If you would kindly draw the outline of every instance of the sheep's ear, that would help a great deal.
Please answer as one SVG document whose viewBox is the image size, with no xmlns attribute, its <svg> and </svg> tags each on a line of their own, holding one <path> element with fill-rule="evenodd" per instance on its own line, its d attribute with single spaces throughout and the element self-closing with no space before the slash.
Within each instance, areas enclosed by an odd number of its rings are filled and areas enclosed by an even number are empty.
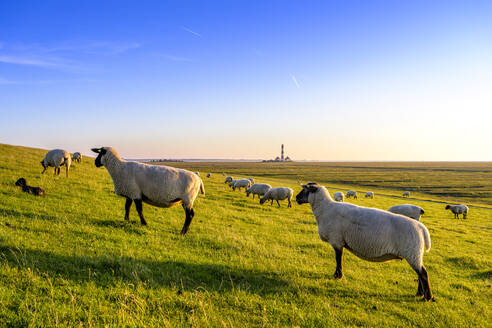
<svg viewBox="0 0 492 328">
<path fill-rule="evenodd" d="M 318 183 L 314 182 L 308 182 L 308 184 L 304 185 L 303 188 L 310 192 L 316 192 L 320 186 Z"/>
<path fill-rule="evenodd" d="M 100 153 L 102 149 L 103 148 L 91 148 L 92 151 L 96 153 Z"/>
</svg>

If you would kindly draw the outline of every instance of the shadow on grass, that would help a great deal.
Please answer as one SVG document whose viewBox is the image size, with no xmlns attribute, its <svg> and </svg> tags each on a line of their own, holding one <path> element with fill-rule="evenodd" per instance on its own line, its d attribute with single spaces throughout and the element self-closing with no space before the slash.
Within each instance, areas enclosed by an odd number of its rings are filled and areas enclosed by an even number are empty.
<svg viewBox="0 0 492 328">
<path fill-rule="evenodd" d="M 92 220 L 91 219 L 90 224 L 94 226 L 110 228 L 121 229 L 125 231 L 126 232 L 134 233 L 140 235 L 145 235 L 146 233 L 147 232 L 141 230 L 142 225 L 141 225 L 140 221 L 134 220 L 128 220 L 130 221 L 123 220 L 119 221 L 115 220 Z"/>
<path fill-rule="evenodd" d="M 84 283 L 90 281 L 100 286 L 106 287 L 121 282 L 134 284 L 143 283 L 156 288 L 163 287 L 176 288 L 177 290 L 192 291 L 199 289 L 204 289 L 209 291 L 224 292 L 235 290 L 240 290 L 259 295 L 266 295 L 280 292 L 293 291 L 288 282 L 278 277 L 275 273 L 258 271 L 219 264 L 205 263 L 191 263 L 171 260 L 162 262 L 158 261 L 140 260 L 128 257 L 118 257 L 112 258 L 104 257 L 70 256 L 56 254 L 41 250 L 21 249 L 0 244 L 0 261 L 22 270 L 28 268 L 42 276 L 58 277 L 80 283 Z"/>
<path fill-rule="evenodd" d="M 51 221 L 49 220 L 60 220 L 60 218 L 53 216 L 43 214 L 39 214 L 27 212 L 20 212 L 15 210 L 9 209 L 0 209 L 0 215 L 7 216 L 12 216 L 18 218 L 38 219 Z"/>
</svg>

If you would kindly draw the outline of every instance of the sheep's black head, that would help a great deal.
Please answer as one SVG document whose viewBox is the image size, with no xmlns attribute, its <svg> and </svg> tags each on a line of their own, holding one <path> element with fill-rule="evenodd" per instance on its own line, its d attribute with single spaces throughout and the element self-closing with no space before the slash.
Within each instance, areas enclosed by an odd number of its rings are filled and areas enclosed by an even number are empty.
<svg viewBox="0 0 492 328">
<path fill-rule="evenodd" d="M 260 205 L 264 204 L 266 200 L 263 196 L 262 199 L 261 197 L 259 204 L 260 202 Z"/>
<path fill-rule="evenodd" d="M 16 181 L 15 185 L 18 186 L 25 186 L 27 182 L 26 181 L 24 178 L 20 178 Z"/>
<path fill-rule="evenodd" d="M 47 167 L 46 163 L 45 165 L 45 160 L 44 159 L 40 162 L 44 169 L 48 168 Z"/>
<path fill-rule="evenodd" d="M 445 209 L 449 209 L 450 207 L 450 205 L 446 205 Z"/>
<path fill-rule="evenodd" d="M 309 184 L 302 185 L 303 190 L 297 194 L 296 199 L 297 203 L 300 204 L 308 203 L 309 201 L 309 194 L 311 193 L 315 193 L 319 190 L 320 186 L 318 183 L 312 182 L 307 183 Z"/>
<path fill-rule="evenodd" d="M 98 154 L 98 155 L 95 161 L 95 165 L 96 167 L 100 167 L 103 166 L 102 161 L 101 162 L 103 155 L 107 153 L 106 149 L 102 148 L 92 148 L 91 150 L 96 153 Z"/>
</svg>

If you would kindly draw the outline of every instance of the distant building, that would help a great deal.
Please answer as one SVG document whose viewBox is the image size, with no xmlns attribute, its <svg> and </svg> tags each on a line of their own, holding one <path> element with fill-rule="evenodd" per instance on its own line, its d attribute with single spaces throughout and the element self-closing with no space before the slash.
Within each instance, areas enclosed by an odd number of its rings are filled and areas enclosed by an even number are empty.
<svg viewBox="0 0 492 328">
<path fill-rule="evenodd" d="M 284 144 L 282 144 L 281 147 L 281 152 L 280 156 L 275 157 L 275 159 L 273 160 L 263 160 L 263 162 L 289 162 L 293 160 L 288 156 L 284 157 Z"/>
</svg>

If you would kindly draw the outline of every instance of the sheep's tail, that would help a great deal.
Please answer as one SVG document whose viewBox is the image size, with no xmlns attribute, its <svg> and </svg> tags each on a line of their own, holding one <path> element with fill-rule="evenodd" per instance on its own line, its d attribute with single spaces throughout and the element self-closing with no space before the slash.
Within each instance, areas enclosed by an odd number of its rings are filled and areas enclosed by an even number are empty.
<svg viewBox="0 0 492 328">
<path fill-rule="evenodd" d="M 429 232 L 427 228 L 426 227 L 422 225 L 421 228 L 422 234 L 423 234 L 425 249 L 425 251 L 429 251 L 431 247 L 431 241 Z"/>
<path fill-rule="evenodd" d="M 200 190 L 201 194 L 205 195 L 205 190 L 203 181 L 200 179 Z"/>
</svg>

